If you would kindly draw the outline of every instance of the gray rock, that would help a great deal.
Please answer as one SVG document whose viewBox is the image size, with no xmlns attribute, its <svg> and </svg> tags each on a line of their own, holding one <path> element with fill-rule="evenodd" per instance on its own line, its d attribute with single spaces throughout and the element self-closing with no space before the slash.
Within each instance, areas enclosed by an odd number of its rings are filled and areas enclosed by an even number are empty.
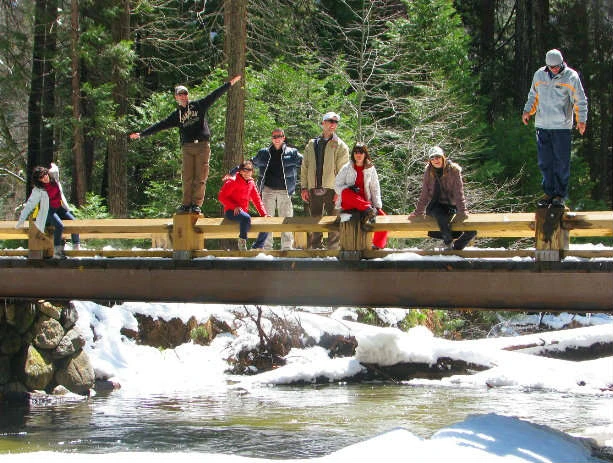
<svg viewBox="0 0 613 463">
<path fill-rule="evenodd" d="M 23 377 L 23 382 L 29 390 L 44 390 L 49 384 L 53 378 L 54 372 L 54 364 L 48 359 L 32 345 L 30 345 L 25 354 L 23 361 L 23 369 L 21 373 Z"/>
<path fill-rule="evenodd" d="M 42 315 L 36 323 L 34 330 L 33 344 L 38 348 L 43 349 L 55 349 L 58 345 L 65 334 L 62 325 L 56 320 L 47 316 Z"/>
<path fill-rule="evenodd" d="M 86 342 L 85 338 L 79 330 L 74 328 L 67 332 L 58 345 L 51 353 L 51 357 L 55 359 L 63 358 L 74 354 L 80 350 L 84 346 Z"/>
<path fill-rule="evenodd" d="M 78 312 L 76 308 L 71 304 L 69 306 L 64 308 L 61 315 L 60 322 L 65 330 L 69 330 L 75 325 L 78 318 Z"/>
<path fill-rule="evenodd" d="M 79 394 L 88 394 L 90 389 L 93 387 L 95 381 L 94 370 L 86 353 L 82 350 L 78 355 L 69 360 L 64 367 L 58 369 L 55 375 L 55 380 L 59 385 L 63 385 L 72 392 Z"/>
<path fill-rule="evenodd" d="M 6 303 L 3 308 L 4 316 L 4 320 L 6 324 L 15 328 L 19 334 L 22 334 L 30 328 L 35 318 L 37 312 L 34 304 L 26 302 L 20 303 Z"/>
<path fill-rule="evenodd" d="M 62 307 L 57 307 L 47 301 L 38 301 L 37 306 L 39 311 L 44 314 L 51 318 L 59 321 L 61 317 L 62 311 Z"/>
<path fill-rule="evenodd" d="M 17 307 L 16 306 L 15 321 L 15 328 L 19 334 L 23 334 L 31 328 L 34 321 L 36 317 L 37 311 L 35 305 L 31 303 L 24 303 Z"/>
</svg>

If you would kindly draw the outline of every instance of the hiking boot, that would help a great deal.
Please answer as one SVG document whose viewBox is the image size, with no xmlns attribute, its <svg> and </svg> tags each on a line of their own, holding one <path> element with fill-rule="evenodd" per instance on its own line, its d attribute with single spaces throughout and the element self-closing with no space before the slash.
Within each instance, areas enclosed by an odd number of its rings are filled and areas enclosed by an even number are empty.
<svg viewBox="0 0 613 463">
<path fill-rule="evenodd" d="M 376 223 L 377 210 L 375 208 L 371 207 L 362 212 L 361 215 L 362 213 L 361 221 L 362 225 L 371 225 Z"/>
<path fill-rule="evenodd" d="M 459 238 L 454 241 L 453 245 L 453 249 L 456 250 L 462 250 L 471 243 L 471 242 L 475 237 L 478 233 L 475 231 L 467 231 L 462 233 L 462 234 Z"/>
<path fill-rule="evenodd" d="M 194 213 L 201 214 L 201 209 L 200 207 L 196 205 L 192 205 L 191 208 L 191 212 Z"/>
<path fill-rule="evenodd" d="M 63 245 L 54 246 L 53 258 L 56 259 L 65 259 L 67 258 L 65 254 L 64 253 L 64 245 L 62 244 Z"/>
<path fill-rule="evenodd" d="M 566 204 L 565 203 L 563 198 L 559 196 L 555 196 L 551 201 L 551 205 L 555 207 L 562 207 Z"/>
<path fill-rule="evenodd" d="M 177 213 L 182 214 L 189 213 L 191 210 L 191 206 L 189 205 L 182 205 L 178 207 L 176 211 Z"/>
<path fill-rule="evenodd" d="M 242 238 L 238 238 L 237 242 L 239 251 L 247 251 L 247 240 Z"/>
<path fill-rule="evenodd" d="M 537 202 L 537 207 L 548 207 L 551 203 L 552 200 L 550 196 L 546 194 L 545 193 Z"/>
</svg>

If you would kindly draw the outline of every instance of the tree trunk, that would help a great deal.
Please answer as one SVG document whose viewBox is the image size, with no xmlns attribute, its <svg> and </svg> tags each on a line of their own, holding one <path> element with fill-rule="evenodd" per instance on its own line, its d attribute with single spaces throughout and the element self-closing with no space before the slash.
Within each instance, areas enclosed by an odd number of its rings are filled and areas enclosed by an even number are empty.
<svg viewBox="0 0 613 463">
<path fill-rule="evenodd" d="M 55 38 L 55 34 L 49 34 L 56 19 L 57 6 L 54 14 L 52 6 L 57 4 L 55 0 L 35 0 L 34 39 L 32 55 L 32 67 L 30 91 L 28 106 L 28 148 L 26 176 L 28 181 L 35 166 L 44 164 L 48 165 L 52 160 L 52 156 L 48 156 L 48 148 L 43 155 L 43 143 L 53 146 L 52 140 L 43 137 L 44 115 L 50 112 L 43 107 L 49 102 L 49 81 L 51 77 L 49 73 L 51 69 L 49 62 L 53 57 L 51 52 L 55 52 L 55 44 L 48 43 Z M 31 190 L 31 182 L 27 181 L 27 195 Z"/>
<path fill-rule="evenodd" d="M 224 0 L 224 17 L 225 31 L 224 50 L 227 63 L 228 74 L 230 78 L 238 74 L 244 75 L 246 56 L 247 12 L 247 0 Z M 242 161 L 244 156 L 243 149 L 245 100 L 244 79 L 229 89 L 227 101 L 225 138 L 225 149 L 223 163 L 225 172 Z"/>
<path fill-rule="evenodd" d="M 79 48 L 78 44 L 79 40 L 79 9 L 78 0 L 71 0 L 71 69 L 72 73 L 71 86 L 71 97 L 73 112 L 73 185 L 71 199 L 78 207 L 84 205 L 87 187 L 84 154 L 84 146 L 83 127 L 81 121 L 80 69 Z"/>
<path fill-rule="evenodd" d="M 549 0 L 516 0 L 515 47 L 515 61 L 514 68 L 517 72 L 516 88 L 514 94 L 514 102 L 516 106 L 521 107 L 529 90 L 533 75 L 540 63 L 544 62 L 545 51 L 548 47 L 547 26 L 549 15 Z"/>
<path fill-rule="evenodd" d="M 43 62 L 43 77 L 44 75 L 42 103 L 41 150 L 41 163 L 46 166 L 50 164 L 54 159 L 54 133 L 51 121 L 55 116 L 55 71 L 53 67 L 53 62 L 57 52 L 57 26 L 56 22 L 58 10 L 58 4 L 57 0 L 47 0 L 45 17 L 46 16 L 48 23 L 47 35 L 45 47 L 45 58 Z"/>
<path fill-rule="evenodd" d="M 595 51 L 593 62 L 598 63 L 608 63 L 608 70 L 594 74 L 592 78 L 594 87 L 589 96 L 590 113 L 588 117 L 588 128 L 585 135 L 597 140 L 589 158 L 591 178 L 595 181 L 593 199 L 606 201 L 609 208 L 613 207 L 613 187 L 611 183 L 613 176 L 613 153 L 611 149 L 613 142 L 613 118 L 611 102 L 613 98 L 611 83 L 613 76 L 613 62 L 611 58 L 612 41 L 610 33 L 612 28 L 607 22 L 607 17 L 602 0 L 591 0 L 592 7 L 589 13 L 594 23 L 593 43 Z M 584 87 L 589 88 L 584 81 Z M 584 73 L 583 78 L 587 77 Z"/>
<path fill-rule="evenodd" d="M 127 138 L 124 131 L 116 129 L 109 134 L 108 149 L 108 204 L 111 215 L 115 217 L 126 217 L 128 212 L 127 183 Z M 115 118 L 122 126 L 127 113 L 127 92 L 128 86 L 124 70 L 120 68 L 121 60 L 115 60 L 112 72 L 112 82 L 114 83 L 113 98 L 116 108 Z M 119 0 L 118 5 L 120 11 L 117 20 L 114 24 L 112 32 L 114 42 L 118 43 L 124 40 L 129 40 L 130 32 L 130 15 L 129 0 Z"/>
<path fill-rule="evenodd" d="M 496 99 L 492 93 L 492 89 L 493 67 L 497 65 L 494 58 L 495 40 L 495 29 L 496 23 L 495 8 L 496 2 L 493 0 L 481 0 L 480 44 L 480 58 L 481 80 L 480 78 L 481 93 L 488 98 L 489 102 L 486 116 L 489 123 L 492 124 L 494 119 Z"/>
</svg>

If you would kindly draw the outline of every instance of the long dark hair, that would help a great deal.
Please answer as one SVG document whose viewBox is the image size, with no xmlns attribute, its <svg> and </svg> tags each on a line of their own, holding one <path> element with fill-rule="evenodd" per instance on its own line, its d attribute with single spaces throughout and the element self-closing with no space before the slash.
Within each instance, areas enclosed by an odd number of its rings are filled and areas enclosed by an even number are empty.
<svg viewBox="0 0 613 463">
<path fill-rule="evenodd" d="M 32 181 L 33 185 L 39 188 L 44 188 L 44 184 L 41 179 L 50 172 L 49 171 L 46 167 L 38 166 L 34 168 L 32 175 Z"/>
<path fill-rule="evenodd" d="M 351 151 L 351 161 L 355 164 L 356 161 L 354 155 L 357 152 L 361 152 L 365 154 L 364 163 L 364 167 L 369 167 L 373 165 L 370 154 L 368 148 L 366 144 L 361 142 L 357 142 L 354 146 Z"/>
</svg>

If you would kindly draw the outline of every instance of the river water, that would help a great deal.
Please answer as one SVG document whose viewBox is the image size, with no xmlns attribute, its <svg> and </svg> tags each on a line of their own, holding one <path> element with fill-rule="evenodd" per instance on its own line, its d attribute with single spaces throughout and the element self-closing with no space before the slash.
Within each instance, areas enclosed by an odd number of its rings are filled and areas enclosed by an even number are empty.
<svg viewBox="0 0 613 463">
<path fill-rule="evenodd" d="M 333 384 L 321 386 L 261 386 L 249 391 L 231 386 L 187 394 L 139 397 L 119 391 L 95 396 L 86 401 L 49 406 L 28 407 L 0 404 L 0 453 L 43 450 L 97 453 L 135 451 L 220 453 L 263 458 L 307 458 L 321 456 L 397 427 L 402 427 L 423 438 L 428 438 L 437 430 L 463 420 L 470 414 L 496 413 L 516 417 L 571 433 L 581 434 L 588 428 L 613 422 L 613 402 L 610 395 L 579 395 L 539 391 L 523 391 L 515 389 L 455 388 L 431 385 L 377 384 Z"/>
</svg>

